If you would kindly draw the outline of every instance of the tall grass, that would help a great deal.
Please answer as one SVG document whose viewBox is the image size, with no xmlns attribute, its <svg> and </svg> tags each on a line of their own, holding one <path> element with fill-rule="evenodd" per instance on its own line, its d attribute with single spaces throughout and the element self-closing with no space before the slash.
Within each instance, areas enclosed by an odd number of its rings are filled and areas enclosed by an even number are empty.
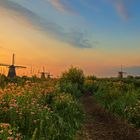
<svg viewBox="0 0 140 140">
<path fill-rule="evenodd" d="M 116 115 L 118 115 L 123 118 L 126 119 L 135 126 L 138 127 L 140 127 L 140 91 L 137 87 L 136 89 L 133 84 L 129 83 L 118 82 L 106 81 L 100 81 L 96 84 L 98 84 L 98 90 L 93 94 L 100 103 L 107 109 L 111 112 L 115 114 Z"/>
</svg>

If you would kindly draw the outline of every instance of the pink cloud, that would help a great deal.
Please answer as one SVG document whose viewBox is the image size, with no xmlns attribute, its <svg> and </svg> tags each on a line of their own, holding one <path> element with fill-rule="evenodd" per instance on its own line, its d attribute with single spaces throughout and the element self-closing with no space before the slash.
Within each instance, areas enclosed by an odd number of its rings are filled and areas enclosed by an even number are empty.
<svg viewBox="0 0 140 140">
<path fill-rule="evenodd" d="M 127 8 L 127 2 L 126 4 L 125 0 L 111 0 L 115 6 L 117 11 L 118 11 L 119 15 L 125 20 L 128 20 L 129 16 Z"/>
<path fill-rule="evenodd" d="M 61 1 L 63 0 L 45 0 L 47 1 L 56 9 L 61 12 L 64 12 L 73 13 L 71 14 L 76 13 L 71 9 L 72 8 L 68 6 L 67 0 Z"/>
<path fill-rule="evenodd" d="M 128 20 L 129 16 L 128 9 L 128 0 L 103 0 L 104 1 L 110 1 L 115 7 L 115 8 L 119 14 L 124 20 Z M 45 0 L 47 1 L 56 9 L 59 11 L 64 12 L 75 13 L 75 11 L 71 9 L 71 8 L 68 3 L 68 0 Z M 89 8 L 94 8 L 94 10 L 99 10 L 98 6 L 92 3 L 90 2 L 92 1 L 86 0 L 80 0 L 80 3 L 85 5 L 86 6 L 91 7 Z M 101 1 L 103 1 L 101 0 L 99 0 Z"/>
<path fill-rule="evenodd" d="M 60 0 L 49 0 L 49 1 L 52 5 L 53 6 L 58 10 L 64 12 L 66 9 L 64 5 L 62 4 Z"/>
</svg>

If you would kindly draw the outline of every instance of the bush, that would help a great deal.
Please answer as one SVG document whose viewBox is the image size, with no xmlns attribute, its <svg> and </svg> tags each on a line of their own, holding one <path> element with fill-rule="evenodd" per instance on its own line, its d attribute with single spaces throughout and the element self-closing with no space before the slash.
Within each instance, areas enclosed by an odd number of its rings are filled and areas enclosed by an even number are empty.
<svg viewBox="0 0 140 140">
<path fill-rule="evenodd" d="M 87 95 L 87 93 L 90 94 L 94 94 L 97 90 L 98 87 L 95 80 L 85 80 L 84 85 L 84 91 Z"/>
<path fill-rule="evenodd" d="M 57 88 L 58 92 L 60 92 L 64 93 L 62 92 L 70 94 L 74 97 L 79 98 L 81 95 L 82 97 L 82 94 L 80 90 L 78 89 L 78 85 L 76 84 L 74 84 L 70 82 L 60 82 L 59 84 L 58 82 Z"/>
<path fill-rule="evenodd" d="M 75 85 L 77 85 L 78 89 L 81 91 L 83 91 L 84 79 L 85 79 L 84 74 L 82 70 L 75 67 L 71 67 L 69 70 L 63 73 L 62 74 L 61 78 L 60 79 L 60 83 L 64 83 L 63 82 L 67 83 L 71 83 Z"/>
</svg>

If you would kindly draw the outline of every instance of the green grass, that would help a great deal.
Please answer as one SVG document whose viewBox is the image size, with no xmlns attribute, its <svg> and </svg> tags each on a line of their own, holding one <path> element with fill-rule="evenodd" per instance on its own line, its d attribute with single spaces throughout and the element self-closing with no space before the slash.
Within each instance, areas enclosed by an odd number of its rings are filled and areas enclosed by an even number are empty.
<svg viewBox="0 0 140 140">
<path fill-rule="evenodd" d="M 98 90 L 92 94 L 96 97 L 96 98 L 103 106 L 103 107 L 107 109 L 114 114 L 119 116 L 127 120 L 136 127 L 140 127 L 140 92 L 139 88 L 136 87 L 135 88 L 133 84 L 129 83 L 108 81 L 99 81 L 96 83 L 98 86 Z"/>
</svg>

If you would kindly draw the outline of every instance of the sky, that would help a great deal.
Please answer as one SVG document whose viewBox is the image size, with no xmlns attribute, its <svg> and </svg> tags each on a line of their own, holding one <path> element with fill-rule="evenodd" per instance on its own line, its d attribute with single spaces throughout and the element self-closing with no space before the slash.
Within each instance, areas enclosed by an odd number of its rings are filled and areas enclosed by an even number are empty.
<svg viewBox="0 0 140 140">
<path fill-rule="evenodd" d="M 45 70 L 50 72 L 55 76 L 59 76 L 64 71 L 70 67 L 73 66 L 83 69 L 86 75 L 107 76 L 117 76 L 117 73 L 120 69 L 121 65 L 123 65 L 123 69 L 129 74 L 140 75 L 140 17 L 139 0 L 0 0 L 0 63 L 10 64 L 11 62 L 12 53 L 16 53 L 16 64 L 19 65 L 27 66 L 27 69 L 17 71 L 20 75 L 25 74 L 30 75 L 32 66 L 32 72 L 37 73 L 42 70 L 44 65 Z M 1 68 L 0 72 L 6 71 L 5 68 Z"/>
</svg>

